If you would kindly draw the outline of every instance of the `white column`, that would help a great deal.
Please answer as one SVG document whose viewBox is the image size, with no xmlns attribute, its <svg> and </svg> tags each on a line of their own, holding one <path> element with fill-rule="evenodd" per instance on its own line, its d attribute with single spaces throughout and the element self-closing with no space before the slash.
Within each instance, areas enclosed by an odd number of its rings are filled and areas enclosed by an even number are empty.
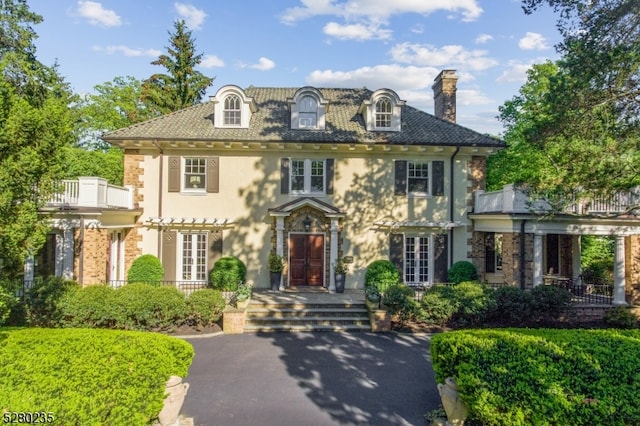
<svg viewBox="0 0 640 426">
<path fill-rule="evenodd" d="M 578 285 L 582 283 L 580 281 L 581 269 L 581 235 L 572 235 L 572 277 L 573 283 Z"/>
<path fill-rule="evenodd" d="M 329 291 L 331 293 L 336 293 L 335 276 L 333 272 L 333 268 L 337 261 L 338 257 L 338 230 L 339 232 L 338 218 L 331 218 L 331 229 L 330 227 L 331 234 L 330 257 L 330 265 L 329 272 L 330 270 Z"/>
<path fill-rule="evenodd" d="M 34 279 L 35 259 L 33 255 L 30 255 L 26 258 L 24 266 L 24 283 L 29 282 L 30 286 Z"/>
<path fill-rule="evenodd" d="M 284 257 L 284 251 L 283 247 L 284 237 L 284 217 L 280 216 L 276 218 L 276 252 L 279 256 Z M 280 291 L 284 291 L 283 278 L 281 278 L 279 289 Z"/>
<path fill-rule="evenodd" d="M 534 234 L 533 255 L 533 287 L 543 284 L 543 253 L 542 234 Z"/>
<path fill-rule="evenodd" d="M 616 235 L 614 257 L 614 276 L 613 299 L 613 305 L 626 305 L 625 292 L 626 281 L 625 280 L 625 245 L 624 236 Z"/>
</svg>

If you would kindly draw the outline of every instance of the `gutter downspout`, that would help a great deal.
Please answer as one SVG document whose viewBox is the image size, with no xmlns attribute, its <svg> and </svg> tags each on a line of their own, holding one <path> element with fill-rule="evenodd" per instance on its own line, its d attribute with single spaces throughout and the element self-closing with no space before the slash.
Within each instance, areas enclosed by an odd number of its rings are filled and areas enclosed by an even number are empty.
<svg viewBox="0 0 640 426">
<path fill-rule="evenodd" d="M 450 159 L 450 200 L 449 198 L 450 206 L 449 205 L 450 212 L 450 220 L 453 225 L 454 221 L 454 159 L 460 151 L 460 147 L 458 146 L 452 155 Z M 452 267 L 451 266 L 453 262 L 454 247 L 453 230 L 453 226 L 449 230 L 449 248 L 450 254 L 448 257 L 448 267 Z"/>
<path fill-rule="evenodd" d="M 158 209 L 158 217 L 162 218 L 163 192 L 163 160 L 164 154 L 163 150 L 157 141 L 157 139 L 153 139 L 153 144 L 159 151 L 159 157 L 160 162 L 159 169 L 159 193 L 157 211 Z M 162 230 L 160 226 L 158 228 L 158 233 L 157 248 L 158 258 L 162 259 Z"/>
<path fill-rule="evenodd" d="M 520 276 L 519 278 L 520 282 L 520 287 L 523 291 L 525 288 L 525 276 L 526 278 L 525 269 L 525 240 L 526 242 L 525 233 L 525 225 L 527 221 L 526 219 L 522 219 L 520 226 L 519 257 L 520 268 L 519 272 Z"/>
</svg>

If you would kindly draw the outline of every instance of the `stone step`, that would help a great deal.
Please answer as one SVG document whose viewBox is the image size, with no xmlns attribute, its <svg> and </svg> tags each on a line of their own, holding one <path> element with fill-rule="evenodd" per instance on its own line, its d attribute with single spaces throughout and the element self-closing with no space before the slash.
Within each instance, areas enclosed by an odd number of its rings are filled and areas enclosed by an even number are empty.
<svg viewBox="0 0 640 426">
<path fill-rule="evenodd" d="M 289 318 L 275 317 L 250 317 L 245 320 L 245 325 L 311 325 L 330 326 L 353 325 L 365 325 L 369 324 L 368 318 L 330 317 L 301 317 L 297 318 L 293 317 Z"/>
<path fill-rule="evenodd" d="M 255 301 L 252 299 L 247 309 L 263 308 L 278 309 L 291 309 L 295 310 L 310 309 L 366 309 L 366 305 L 364 303 L 356 302 L 352 303 L 328 302 L 324 303 L 318 302 L 305 303 L 299 302 L 271 302 Z"/>
<path fill-rule="evenodd" d="M 244 332 L 308 332 L 312 331 L 317 332 L 369 332 L 371 329 L 369 324 L 363 325 L 355 325 L 351 324 L 339 325 L 317 325 L 309 324 L 287 325 L 276 324 L 264 325 L 259 325 L 247 324 L 244 328 Z"/>
<path fill-rule="evenodd" d="M 310 308 L 300 309 L 264 307 L 250 307 L 247 311 L 247 318 L 272 317 L 290 318 L 293 317 L 317 317 L 338 316 L 346 318 L 362 317 L 366 318 L 368 314 L 367 310 L 364 308 L 336 308 L 332 309 L 322 308 Z"/>
</svg>

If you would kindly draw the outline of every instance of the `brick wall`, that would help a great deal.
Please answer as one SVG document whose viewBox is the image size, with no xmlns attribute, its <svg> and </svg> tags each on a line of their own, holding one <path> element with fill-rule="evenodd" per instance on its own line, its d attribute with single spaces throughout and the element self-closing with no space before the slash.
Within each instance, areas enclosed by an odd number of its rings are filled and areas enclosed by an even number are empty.
<svg viewBox="0 0 640 426">
<path fill-rule="evenodd" d="M 102 283 L 106 282 L 107 278 L 107 269 L 109 256 L 110 240 L 110 236 L 108 231 L 103 229 L 85 229 L 82 250 L 83 267 L 82 276 L 82 285 L 88 285 Z"/>
<path fill-rule="evenodd" d="M 134 208 L 140 208 L 141 204 L 144 200 L 143 187 L 144 189 L 144 183 L 142 179 L 143 172 L 144 156 L 137 150 L 126 149 L 124 157 L 124 176 L 123 181 L 124 185 L 131 185 L 135 188 L 134 197 Z M 140 244 L 142 240 L 142 236 L 140 230 L 142 223 L 140 218 L 135 227 L 127 231 L 125 235 L 125 274 L 130 267 L 133 260 L 142 254 Z"/>
<path fill-rule="evenodd" d="M 486 190 L 486 158 L 479 156 L 473 156 L 467 163 L 467 203 L 468 211 L 472 211 L 474 200 L 473 193 L 477 190 Z M 484 233 L 479 233 L 474 231 L 471 221 L 468 222 L 467 229 L 467 244 L 469 248 L 466 256 L 476 265 L 480 277 L 484 277 Z"/>
</svg>

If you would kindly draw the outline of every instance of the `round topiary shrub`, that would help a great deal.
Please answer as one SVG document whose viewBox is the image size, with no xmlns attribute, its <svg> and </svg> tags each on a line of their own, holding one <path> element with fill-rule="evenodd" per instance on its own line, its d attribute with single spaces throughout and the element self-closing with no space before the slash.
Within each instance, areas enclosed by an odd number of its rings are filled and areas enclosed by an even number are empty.
<svg viewBox="0 0 640 426">
<path fill-rule="evenodd" d="M 132 263 L 127 275 L 127 279 L 128 283 L 141 282 L 157 284 L 163 280 L 164 274 L 164 270 L 160 259 L 153 255 L 149 254 L 145 254 L 135 259 Z"/>
<path fill-rule="evenodd" d="M 215 264 L 210 274 L 210 284 L 215 289 L 223 291 L 237 291 L 239 283 L 244 283 L 246 279 L 246 267 L 242 261 L 235 257 L 231 256 L 227 256 L 219 259 Z"/>
<path fill-rule="evenodd" d="M 365 287 L 372 286 L 377 287 L 380 292 L 384 293 L 389 286 L 396 285 L 400 282 L 400 274 L 396 266 L 390 260 L 376 260 L 369 265 L 365 274 Z"/>
<path fill-rule="evenodd" d="M 225 300 L 219 290 L 209 289 L 202 289 L 193 292 L 186 300 L 187 308 L 187 324 L 198 327 L 203 327 L 212 325 L 219 320 L 226 305 Z"/>
<path fill-rule="evenodd" d="M 467 261 L 459 261 L 454 263 L 448 271 L 448 281 L 452 283 L 457 284 L 467 281 L 474 281 L 478 279 L 477 269 L 471 262 Z"/>
</svg>

